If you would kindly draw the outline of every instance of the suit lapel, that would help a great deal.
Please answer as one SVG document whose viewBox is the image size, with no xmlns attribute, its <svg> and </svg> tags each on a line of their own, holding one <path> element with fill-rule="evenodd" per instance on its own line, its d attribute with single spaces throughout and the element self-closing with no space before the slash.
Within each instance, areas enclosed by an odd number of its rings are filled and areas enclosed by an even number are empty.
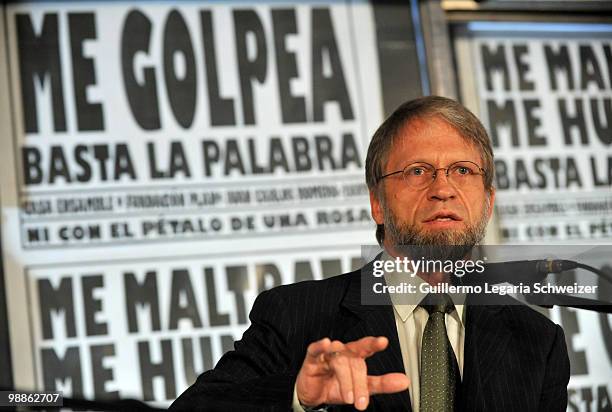
<svg viewBox="0 0 612 412">
<path fill-rule="evenodd" d="M 368 336 L 385 336 L 390 340 L 387 349 L 374 355 L 366 360 L 368 368 L 368 374 L 377 375 L 394 372 L 405 373 L 401 351 L 391 301 L 387 299 L 388 305 L 361 305 L 361 280 L 374 279 L 368 273 L 369 265 L 363 268 L 363 274 L 358 271 L 352 278 L 342 303 L 343 307 L 355 315 L 354 322 L 346 327 L 342 339 L 346 342 L 353 341 Z M 411 411 L 409 391 L 407 390 L 399 393 L 377 396 L 372 399 L 371 410 Z"/>
</svg>

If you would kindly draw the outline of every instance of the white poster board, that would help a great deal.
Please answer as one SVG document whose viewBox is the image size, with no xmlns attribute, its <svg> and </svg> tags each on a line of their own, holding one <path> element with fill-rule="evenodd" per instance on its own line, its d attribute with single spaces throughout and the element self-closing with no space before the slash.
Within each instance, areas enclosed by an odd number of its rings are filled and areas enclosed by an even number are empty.
<svg viewBox="0 0 612 412">
<path fill-rule="evenodd" d="M 496 213 L 503 243 L 518 244 L 598 245 L 612 243 L 612 25 L 584 24 L 474 22 L 457 29 L 455 33 L 455 47 L 463 100 L 482 120 L 491 135 L 495 155 Z M 612 407 L 612 316 L 582 310 L 554 308 L 550 313 L 552 319 L 564 327 L 573 374 L 568 389 L 569 409 L 578 411 L 601 410 Z M 612 273 L 612 261 L 607 258 L 599 269 Z M 597 279 L 598 286 L 611 290 L 603 279 Z M 568 274 L 564 281 L 573 282 L 574 274 Z"/>
<path fill-rule="evenodd" d="M 97 398 L 132 397 L 167 405 L 228 349 L 249 324 L 246 317 L 257 292 L 279 284 L 340 274 L 359 266 L 360 245 L 375 241 L 363 168 L 369 138 L 383 117 L 375 19 L 369 2 L 246 3 L 74 2 L 6 3 L 6 48 L 11 118 L 0 139 L 3 259 L 5 267 L 15 388 L 63 390 L 67 396 Z M 405 87 L 419 93 L 419 79 L 407 79 Z"/>
</svg>

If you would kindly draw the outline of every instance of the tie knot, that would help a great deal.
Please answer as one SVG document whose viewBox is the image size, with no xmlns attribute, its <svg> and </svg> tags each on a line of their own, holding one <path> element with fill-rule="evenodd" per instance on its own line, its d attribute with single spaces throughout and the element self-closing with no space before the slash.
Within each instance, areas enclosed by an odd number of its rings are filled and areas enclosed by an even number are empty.
<svg viewBox="0 0 612 412">
<path fill-rule="evenodd" d="M 423 300 L 419 306 L 423 307 L 430 315 L 434 313 L 442 313 L 444 314 L 452 312 L 454 309 L 454 305 L 450 297 L 446 294 L 437 294 L 429 293 Z"/>
</svg>

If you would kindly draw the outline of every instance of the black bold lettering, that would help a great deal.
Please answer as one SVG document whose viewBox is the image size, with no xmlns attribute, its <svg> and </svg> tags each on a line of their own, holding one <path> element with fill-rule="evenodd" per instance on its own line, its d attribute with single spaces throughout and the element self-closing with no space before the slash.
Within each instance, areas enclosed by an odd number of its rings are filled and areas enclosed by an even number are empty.
<svg viewBox="0 0 612 412">
<path fill-rule="evenodd" d="M 580 67 L 581 89 L 586 90 L 590 82 L 594 82 L 600 90 L 605 90 L 605 85 L 602 73 L 599 64 L 592 48 L 588 45 L 579 45 Z"/>
<path fill-rule="evenodd" d="M 603 412 L 612 410 L 612 401 L 605 385 L 599 385 L 597 388 L 597 412 Z"/>
<path fill-rule="evenodd" d="M 220 158 L 220 153 L 218 145 L 216 141 L 210 140 L 202 140 L 202 149 L 204 160 L 204 168 L 205 176 L 209 177 L 212 173 L 211 167 L 213 163 L 217 163 Z"/>
<path fill-rule="evenodd" d="M 529 180 L 529 174 L 525 165 L 522 159 L 517 159 L 515 165 L 515 169 L 516 189 L 520 189 L 524 184 L 530 189 L 532 188 L 531 184 Z"/>
<path fill-rule="evenodd" d="M 295 278 L 294 282 L 296 283 L 301 281 L 310 280 L 314 280 L 314 276 L 311 265 L 309 261 L 299 261 L 295 263 Z"/>
<path fill-rule="evenodd" d="M 222 352 L 224 353 L 234 349 L 234 337 L 230 335 L 221 335 L 221 344 Z"/>
<path fill-rule="evenodd" d="M 65 331 L 67 337 L 76 337 L 76 330 L 73 295 L 72 279 L 68 277 L 62 278 L 58 288 L 54 288 L 48 279 L 40 279 L 37 281 L 38 291 L 38 297 L 40 304 L 40 314 L 43 339 L 53 339 L 55 335 L 52 326 L 51 316 L 53 312 L 63 315 Z"/>
<path fill-rule="evenodd" d="M 281 274 L 277 266 L 271 263 L 267 264 L 256 265 L 256 272 L 257 292 L 258 294 L 266 290 L 279 286 L 282 282 Z"/>
<path fill-rule="evenodd" d="M 576 185 L 578 189 L 582 187 L 579 169 L 574 158 L 568 156 L 565 168 L 565 176 L 566 188 L 570 188 L 571 186 Z"/>
<path fill-rule="evenodd" d="M 605 145 L 612 145 L 612 99 L 608 98 L 602 98 L 605 119 L 603 122 L 600 115 L 599 104 L 599 99 L 594 98 L 590 100 L 591 111 L 595 130 L 600 141 Z M 612 65 L 612 60 L 610 64 Z"/>
<path fill-rule="evenodd" d="M 214 34 L 212 18 L 210 11 L 201 11 L 200 16 L 202 39 L 204 50 L 206 76 L 208 92 L 210 120 L 212 126 L 236 125 L 235 117 L 233 99 L 220 97 L 217 69 L 216 51 L 214 39 Z"/>
<path fill-rule="evenodd" d="M 499 147 L 499 127 L 509 128 L 508 132 L 511 139 L 512 147 L 518 147 L 520 143 L 519 142 L 518 130 L 516 113 L 514 103 L 512 100 L 507 100 L 501 107 L 493 100 L 487 100 L 487 107 L 488 117 L 491 134 L 491 139 L 494 147 Z"/>
<path fill-rule="evenodd" d="M 520 90 L 534 90 L 534 82 L 527 80 L 526 76 L 528 73 L 530 68 L 528 64 L 522 58 L 528 54 L 528 48 L 526 44 L 513 45 L 513 51 L 516 68 L 518 73 L 519 87 Z"/>
<path fill-rule="evenodd" d="M 117 144 L 116 147 L 115 162 L 114 166 L 115 180 L 119 180 L 123 174 L 127 174 L 132 180 L 136 178 L 135 171 L 132 162 L 128 147 L 126 144 Z"/>
<path fill-rule="evenodd" d="M 354 135 L 351 133 L 344 133 L 342 136 L 342 155 L 341 162 L 342 168 L 346 168 L 349 163 L 354 163 L 357 168 L 361 168 L 361 158 Z"/>
<path fill-rule="evenodd" d="M 244 292 L 249 289 L 249 280 L 246 266 L 228 266 L 226 269 L 226 273 L 228 289 L 234 293 L 236 304 L 236 310 L 239 324 L 247 324 L 247 313 L 246 304 L 244 296 Z"/>
<path fill-rule="evenodd" d="M 592 404 L 593 400 L 593 395 L 591 387 L 581 387 L 580 390 L 582 398 L 583 401 L 585 405 L 588 405 L 586 409 L 587 412 L 591 412 L 590 405 Z M 571 362 L 571 357 L 570 360 Z"/>
<path fill-rule="evenodd" d="M 165 83 L 171 109 L 178 123 L 184 128 L 190 127 L 193 122 L 195 113 L 197 85 L 195 67 L 195 59 L 189 31 L 181 14 L 175 10 L 171 10 L 165 23 L 163 55 Z M 184 73 L 177 73 L 176 56 L 181 56 L 184 60 Z"/>
<path fill-rule="evenodd" d="M 320 170 L 325 170 L 325 161 L 329 162 L 331 170 L 336 170 L 336 165 L 333 156 L 332 150 L 333 146 L 330 137 L 325 135 L 319 135 L 315 137 L 316 154 L 318 161 L 318 165 Z"/>
<path fill-rule="evenodd" d="M 141 385 L 143 392 L 143 401 L 149 401 L 156 400 L 153 388 L 153 378 L 158 377 L 163 378 L 165 390 L 165 399 L 174 399 L 176 395 L 175 379 L 172 352 L 172 342 L 168 339 L 164 339 L 160 341 L 161 347 L 161 360 L 158 362 L 153 362 L 150 353 L 149 342 L 145 341 L 138 342 L 138 347 L 141 381 Z"/>
<path fill-rule="evenodd" d="M 174 177 L 179 172 L 183 173 L 184 177 L 190 177 L 191 174 L 188 162 L 184 152 L 182 142 L 180 141 L 172 141 L 170 149 L 170 165 L 169 176 Z"/>
<path fill-rule="evenodd" d="M 43 178 L 43 174 L 40 163 L 41 161 L 41 156 L 40 152 L 38 148 L 34 147 L 23 146 L 21 149 L 24 181 L 25 181 L 25 185 L 41 184 Z"/>
<path fill-rule="evenodd" d="M 219 313 L 217 307 L 217 303 L 216 288 L 213 269 L 209 267 L 205 267 L 204 272 L 205 282 L 208 306 L 209 320 L 210 326 L 224 326 L 230 324 L 229 319 L 229 314 L 225 313 Z"/>
<path fill-rule="evenodd" d="M 100 179 L 104 181 L 107 180 L 106 162 L 110 157 L 108 145 L 104 144 L 99 145 L 93 145 L 94 151 L 94 157 L 98 162 L 100 166 Z"/>
<path fill-rule="evenodd" d="M 598 174 L 597 162 L 597 158 L 594 156 L 590 156 L 589 160 L 590 160 L 591 171 L 593 182 L 594 187 L 609 187 L 612 183 L 612 156 L 608 156 L 607 177 L 605 173 L 600 177 Z"/>
<path fill-rule="evenodd" d="M 287 173 L 289 170 L 289 166 L 282 142 L 279 137 L 274 137 L 270 139 L 269 154 L 269 172 L 274 173 L 276 168 L 280 168 Z"/>
<path fill-rule="evenodd" d="M 121 43 L 121 57 L 123 80 L 130 108 L 135 119 L 139 126 L 146 130 L 156 130 L 161 127 L 159 111 L 159 105 L 157 91 L 155 69 L 151 67 L 143 68 L 143 82 L 139 82 L 135 73 L 134 58 L 138 52 L 149 53 L 150 40 L 152 25 L 150 20 L 140 11 L 134 10 L 127 15 L 123 29 Z"/>
<path fill-rule="evenodd" d="M 83 397 L 83 386 L 80 355 L 78 347 L 68 347 L 65 352 L 63 357 L 59 357 L 55 350 L 43 348 L 41 352 L 44 389 L 48 391 L 54 391 L 60 388 L 55 386 L 58 381 L 62 381 L 62 388 L 70 387 L 68 391 L 73 397 Z M 71 386 L 66 386 L 67 382 Z"/>
<path fill-rule="evenodd" d="M 582 98 L 574 98 L 574 116 L 568 115 L 567 100 L 561 98 L 557 100 L 559 112 L 561 120 L 564 137 L 564 141 L 565 145 L 573 145 L 572 132 L 573 128 L 577 128 L 582 144 L 587 146 L 588 142 L 588 132 L 583 111 L 583 102 Z"/>
<path fill-rule="evenodd" d="M 214 365 L 212 359 L 212 352 L 211 348 L 210 337 L 207 336 L 199 338 L 200 350 L 200 356 L 202 360 L 202 368 L 195 369 L 195 351 L 193 347 L 193 338 L 185 338 L 181 339 L 182 352 L 183 358 L 182 368 L 186 382 L 194 382 L 197 378 L 199 371 L 212 369 Z"/>
<path fill-rule="evenodd" d="M 310 158 L 309 151 L 309 144 L 308 140 L 304 137 L 294 137 L 292 140 L 293 156 L 295 160 L 295 165 L 296 171 L 308 171 L 312 169 L 312 162 Z"/>
<path fill-rule="evenodd" d="M 96 77 L 93 59 L 84 57 L 83 52 L 83 41 L 89 39 L 96 39 L 96 30 L 95 15 L 92 13 L 69 13 L 68 15 L 70 34 L 71 56 L 72 60 L 73 87 L 75 100 L 78 130 L 83 131 L 104 130 L 103 112 L 101 103 L 90 103 L 87 99 L 87 87 L 90 85 L 95 85 Z"/>
<path fill-rule="evenodd" d="M 528 142 L 529 146 L 546 146 L 546 139 L 544 136 L 536 134 L 536 129 L 540 127 L 541 123 L 540 119 L 534 113 L 535 109 L 540 109 L 540 101 L 536 99 L 525 99 L 523 103 L 525 114 L 528 136 Z"/>
<path fill-rule="evenodd" d="M 152 179 L 158 179 L 165 178 L 166 174 L 162 171 L 157 168 L 157 165 L 155 151 L 155 143 L 150 141 L 147 145 L 147 152 L 148 156 L 147 157 L 149 165 L 150 174 Z"/>
<path fill-rule="evenodd" d="M 119 399 L 119 391 L 106 391 L 106 383 L 113 381 L 113 370 L 104 366 L 104 358 L 115 357 L 115 347 L 111 344 L 105 344 L 103 345 L 92 345 L 90 349 L 91 364 L 92 370 L 94 393 L 95 398 L 102 399 Z"/>
<path fill-rule="evenodd" d="M 188 271 L 184 269 L 172 270 L 171 298 L 170 303 L 170 315 L 168 327 L 171 330 L 178 329 L 178 324 L 181 319 L 189 319 L 193 327 L 197 328 L 202 327 L 202 322 L 199 310 Z"/>
<path fill-rule="evenodd" d="M 573 400 L 576 394 L 576 390 L 568 388 L 567 392 L 568 394 L 568 410 L 572 412 L 580 412 L 580 408 L 579 408 L 577 403 Z"/>
<path fill-rule="evenodd" d="M 339 52 L 336 41 L 330 12 L 328 8 L 314 8 L 312 12 L 312 92 L 313 118 L 315 122 L 321 122 L 325 120 L 325 103 L 332 101 L 338 102 L 343 120 L 354 120 L 352 105 L 349 96 Z"/>
<path fill-rule="evenodd" d="M 231 139 L 226 142 L 225 153 L 225 159 L 224 164 L 225 168 L 224 173 L 225 175 L 229 175 L 233 169 L 237 169 L 241 175 L 246 174 L 246 170 L 244 166 L 238 145 L 237 140 Z"/>
<path fill-rule="evenodd" d="M 323 259 L 321 262 L 321 267 L 322 277 L 325 279 L 342 273 L 341 263 L 340 259 Z"/>
<path fill-rule="evenodd" d="M 38 36 L 34 31 L 30 14 L 16 14 L 17 38 L 17 47 L 19 59 L 19 68 L 21 83 L 22 106 L 24 119 L 24 125 L 26 133 L 38 133 L 38 122 L 35 86 L 33 82 L 37 79 L 42 87 L 50 81 L 54 128 L 55 132 L 66 131 L 66 125 L 63 90 L 60 56 L 60 46 L 58 30 L 58 17 L 56 13 L 48 13 L 43 16 L 42 28 Z"/>
<path fill-rule="evenodd" d="M 263 83 L 266 77 L 267 65 L 267 49 L 264 32 L 261 21 L 255 11 L 251 10 L 234 10 L 233 15 L 234 15 L 236 46 L 237 57 L 239 68 L 243 115 L 244 123 L 248 125 L 255 124 L 255 119 L 252 84 L 252 79 L 256 79 L 258 82 Z M 247 45 L 247 36 L 254 36 L 256 47 L 254 51 L 249 52 Z M 249 55 L 255 56 L 249 59 Z"/>
<path fill-rule="evenodd" d="M 538 179 L 536 185 L 535 183 L 535 187 L 542 189 L 546 188 L 547 183 L 547 179 L 545 174 L 543 170 L 544 167 L 545 169 L 546 164 L 545 160 L 541 158 L 536 158 L 534 162 L 535 175 L 536 175 Z"/>
<path fill-rule="evenodd" d="M 494 90 L 493 80 L 493 76 L 500 72 L 503 78 L 504 90 L 510 90 L 510 77 L 505 54 L 505 49 L 504 45 L 499 44 L 495 50 L 491 50 L 488 45 L 483 44 L 480 48 L 482 58 L 482 62 L 485 72 L 485 79 L 487 90 L 491 91 Z"/>
<path fill-rule="evenodd" d="M 136 278 L 134 273 L 128 272 L 124 273 L 124 283 L 126 312 L 128 320 L 128 329 L 130 333 L 137 332 L 140 330 L 137 316 L 137 309 L 143 309 L 148 308 L 151 321 L 151 329 L 158 332 L 161 328 L 160 323 L 160 317 L 158 293 L 156 278 L 156 272 L 151 271 L 146 273 L 144 282 L 140 283 Z"/>
<path fill-rule="evenodd" d="M 557 77 L 560 74 L 564 74 L 569 90 L 574 90 L 574 81 L 571 61 L 569 55 L 567 45 L 561 45 L 558 51 L 554 51 L 551 45 L 545 45 L 544 48 L 547 65 L 550 88 L 555 91 L 558 90 Z"/>
<path fill-rule="evenodd" d="M 86 329 L 87 336 L 105 335 L 108 331 L 106 322 L 96 322 L 96 314 L 100 312 L 102 308 L 102 300 L 94 298 L 93 293 L 95 289 L 104 287 L 103 276 L 101 275 L 91 275 L 82 277 L 82 288 Z"/>
<path fill-rule="evenodd" d="M 88 182 L 91 178 L 92 173 L 91 167 L 89 163 L 86 158 L 88 154 L 89 148 L 85 145 L 76 145 L 74 149 L 75 160 L 77 164 L 81 167 L 81 172 L 77 176 L 77 181 L 82 182 Z"/>
<path fill-rule="evenodd" d="M 603 44 L 603 49 L 607 68 L 608 72 L 608 80 L 611 84 L 611 88 L 612 86 L 612 49 L 609 44 L 605 44 L 604 46 Z"/>
<path fill-rule="evenodd" d="M 306 111 L 305 100 L 303 96 L 294 96 L 291 92 L 290 84 L 292 79 L 298 77 L 295 53 L 289 52 L 286 48 L 286 39 L 287 35 L 297 33 L 295 13 L 294 9 L 272 10 L 272 15 L 274 34 L 276 64 L 279 87 L 280 100 L 283 123 L 295 123 L 306 122 Z"/>
<path fill-rule="evenodd" d="M 71 182 L 71 179 L 68 167 L 68 164 L 65 158 L 62 146 L 51 146 L 50 153 L 50 162 L 49 179 L 49 183 L 54 183 L 57 178 L 60 177 L 64 178 L 67 183 Z"/>
<path fill-rule="evenodd" d="M 255 140 L 256 139 L 250 138 L 248 140 L 248 149 L 249 157 L 251 168 L 251 174 L 261 174 L 266 173 L 267 170 L 264 167 L 257 163 L 257 148 Z M 270 154 L 269 158 L 273 157 L 272 156 L 272 147 L 270 147 Z M 282 146 L 281 149 L 282 151 Z"/>
</svg>

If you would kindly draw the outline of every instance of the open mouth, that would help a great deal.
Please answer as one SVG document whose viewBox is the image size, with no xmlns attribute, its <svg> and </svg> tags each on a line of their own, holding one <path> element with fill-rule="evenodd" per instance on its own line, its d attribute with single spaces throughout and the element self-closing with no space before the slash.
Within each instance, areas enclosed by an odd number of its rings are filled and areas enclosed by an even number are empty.
<svg viewBox="0 0 612 412">
<path fill-rule="evenodd" d="M 439 212 L 427 218 L 424 222 L 440 222 L 455 221 L 459 221 L 463 220 L 456 214 L 451 212 Z"/>
</svg>

